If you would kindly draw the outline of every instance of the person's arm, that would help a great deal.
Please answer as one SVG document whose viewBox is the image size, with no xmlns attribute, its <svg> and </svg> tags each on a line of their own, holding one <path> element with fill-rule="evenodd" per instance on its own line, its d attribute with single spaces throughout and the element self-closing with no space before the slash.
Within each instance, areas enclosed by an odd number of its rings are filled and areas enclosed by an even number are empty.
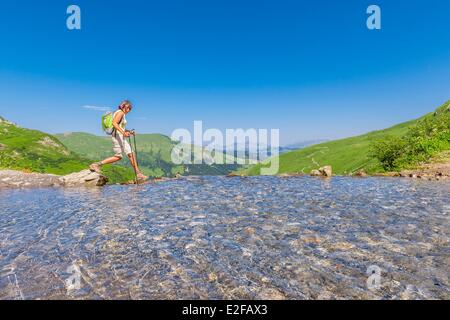
<svg viewBox="0 0 450 320">
<path fill-rule="evenodd" d="M 123 120 L 124 114 L 121 110 L 119 113 L 118 111 L 114 118 L 112 124 L 115 129 L 123 135 L 126 136 L 130 135 L 118 124 Z"/>
</svg>

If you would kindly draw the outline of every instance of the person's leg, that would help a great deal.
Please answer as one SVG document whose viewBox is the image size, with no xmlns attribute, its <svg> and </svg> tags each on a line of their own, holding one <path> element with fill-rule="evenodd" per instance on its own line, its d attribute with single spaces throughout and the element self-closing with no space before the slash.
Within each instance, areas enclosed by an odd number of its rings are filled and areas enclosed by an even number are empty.
<svg viewBox="0 0 450 320">
<path fill-rule="evenodd" d="M 134 153 L 129 153 L 128 156 L 130 162 L 132 166 L 136 173 L 138 179 L 141 180 L 146 180 L 149 178 L 143 174 L 140 170 L 137 163 Z"/>
<path fill-rule="evenodd" d="M 129 153 L 128 156 L 130 162 L 132 166 L 136 173 L 137 174 L 141 173 L 140 172 L 139 167 L 138 169 L 138 165 L 136 161 L 134 153 Z"/>
<path fill-rule="evenodd" d="M 110 164 L 120 161 L 122 158 L 122 156 L 120 156 L 114 155 L 116 156 L 110 157 L 105 159 L 100 162 L 102 166 L 103 165 Z"/>
<path fill-rule="evenodd" d="M 105 159 L 99 162 L 91 164 L 89 167 L 90 170 L 95 172 L 99 173 L 101 172 L 101 168 L 103 165 L 110 164 L 120 161 L 123 158 L 120 156 L 114 156 Z"/>
<path fill-rule="evenodd" d="M 119 140 L 114 136 L 112 136 L 113 150 L 116 154 L 112 157 L 107 158 L 97 163 L 94 163 L 89 166 L 89 170 L 99 173 L 101 172 L 101 166 L 108 164 L 111 164 L 120 161 L 122 158 L 122 146 Z"/>
<path fill-rule="evenodd" d="M 138 180 L 146 180 L 149 178 L 148 177 L 141 173 L 141 172 L 138 165 L 135 153 L 133 152 L 132 151 L 128 141 L 125 140 L 123 144 L 124 150 L 124 151 L 127 155 L 132 166 L 136 173 Z"/>
</svg>

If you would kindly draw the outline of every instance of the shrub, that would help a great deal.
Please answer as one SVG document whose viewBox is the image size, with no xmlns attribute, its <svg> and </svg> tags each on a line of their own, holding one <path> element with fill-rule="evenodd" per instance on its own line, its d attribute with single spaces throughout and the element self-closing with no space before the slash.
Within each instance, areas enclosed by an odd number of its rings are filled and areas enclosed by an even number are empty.
<svg viewBox="0 0 450 320">
<path fill-rule="evenodd" d="M 405 143 L 402 138 L 391 136 L 387 136 L 383 139 L 381 139 L 374 142 L 371 147 L 371 156 L 372 156 L 379 160 L 383 168 L 388 171 L 397 169 L 397 161 L 403 156 L 406 151 L 406 147 Z"/>
<path fill-rule="evenodd" d="M 433 116 L 428 116 L 418 121 L 416 124 L 409 128 L 408 132 L 403 137 L 397 137 L 387 136 L 381 140 L 374 141 L 371 146 L 371 155 L 375 158 L 379 160 L 383 168 L 388 171 L 406 168 L 417 165 L 428 160 L 441 151 L 450 149 L 450 112 L 446 110 L 441 110 L 436 112 Z"/>
</svg>

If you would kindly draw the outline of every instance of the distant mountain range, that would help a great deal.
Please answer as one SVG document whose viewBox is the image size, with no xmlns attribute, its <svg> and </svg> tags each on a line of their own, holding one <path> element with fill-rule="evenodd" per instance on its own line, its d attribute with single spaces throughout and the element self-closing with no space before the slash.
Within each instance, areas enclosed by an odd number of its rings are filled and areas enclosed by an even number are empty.
<svg viewBox="0 0 450 320">
<path fill-rule="evenodd" d="M 270 157 L 275 153 L 276 149 L 269 145 L 265 144 L 249 144 L 248 141 L 244 144 L 240 143 L 241 144 L 236 143 L 233 145 L 229 145 L 223 148 L 223 152 L 227 154 L 231 155 L 237 158 L 246 156 L 244 158 L 251 159 L 257 162 L 262 161 Z M 281 154 L 295 150 L 302 149 L 309 146 L 316 144 L 322 143 L 329 140 L 318 140 L 310 140 L 288 145 L 284 146 L 280 146 L 278 149 L 278 153 Z"/>
<path fill-rule="evenodd" d="M 284 152 L 291 151 L 301 149 L 314 145 L 322 143 L 329 141 L 328 139 L 317 139 L 313 140 L 308 140 L 292 144 L 287 145 L 282 147 L 282 150 L 286 151 Z"/>
</svg>

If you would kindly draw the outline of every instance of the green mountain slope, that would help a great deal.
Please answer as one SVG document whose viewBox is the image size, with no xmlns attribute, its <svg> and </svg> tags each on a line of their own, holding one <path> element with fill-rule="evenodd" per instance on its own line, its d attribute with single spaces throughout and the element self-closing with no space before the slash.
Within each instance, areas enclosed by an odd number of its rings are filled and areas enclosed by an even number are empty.
<svg viewBox="0 0 450 320">
<path fill-rule="evenodd" d="M 69 150 L 59 141 L 55 137 L 39 131 L 21 128 L 14 124 L 0 117 L 0 168 L 5 169 L 9 169 L 26 170 L 32 172 L 59 174 L 66 174 L 84 169 L 88 162 Z"/>
<path fill-rule="evenodd" d="M 428 119 L 435 117 L 433 112 L 419 119 L 405 122 L 384 130 L 376 131 L 359 136 L 323 143 L 280 155 L 280 168 L 279 173 L 301 174 L 302 173 L 309 174 L 313 169 L 317 169 L 322 166 L 331 165 L 335 174 L 347 175 L 362 169 L 369 173 L 383 172 L 384 169 L 380 161 L 372 155 L 372 147 L 375 142 L 385 139 L 392 139 L 392 137 L 402 138 L 408 135 L 411 127 L 420 123 Z M 444 123 L 447 120 L 440 118 L 444 116 L 448 117 L 448 102 L 436 111 L 437 119 Z M 245 169 L 241 173 L 252 175 L 258 175 L 263 164 L 259 164 Z"/>
</svg>

